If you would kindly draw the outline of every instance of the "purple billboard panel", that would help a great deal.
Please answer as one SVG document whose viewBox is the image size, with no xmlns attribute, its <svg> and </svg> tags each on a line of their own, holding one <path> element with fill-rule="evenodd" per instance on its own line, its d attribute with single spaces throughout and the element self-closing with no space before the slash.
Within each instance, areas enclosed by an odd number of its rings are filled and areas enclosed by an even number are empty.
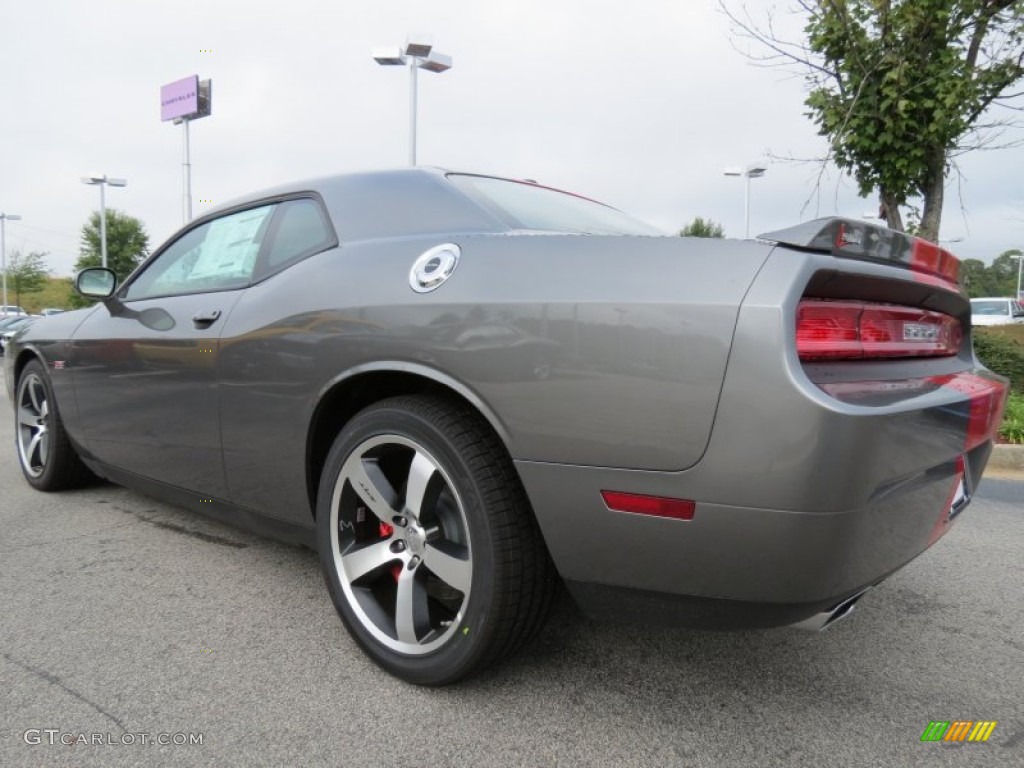
<svg viewBox="0 0 1024 768">
<path fill-rule="evenodd" d="M 199 98 L 198 75 L 194 75 L 178 81 L 162 86 L 160 91 L 161 101 L 161 122 L 181 117 L 186 117 L 197 112 L 199 107 Z"/>
</svg>

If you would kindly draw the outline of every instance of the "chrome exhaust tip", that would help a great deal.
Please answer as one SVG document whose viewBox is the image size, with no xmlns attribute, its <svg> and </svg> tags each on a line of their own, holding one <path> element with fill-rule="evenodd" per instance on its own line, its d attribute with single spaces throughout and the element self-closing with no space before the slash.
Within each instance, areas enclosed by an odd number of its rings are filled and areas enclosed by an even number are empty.
<svg viewBox="0 0 1024 768">
<path fill-rule="evenodd" d="M 848 617 L 853 613 L 856 604 L 868 590 L 866 589 L 842 601 L 831 608 L 791 625 L 794 628 L 807 631 L 819 632 Z"/>
</svg>

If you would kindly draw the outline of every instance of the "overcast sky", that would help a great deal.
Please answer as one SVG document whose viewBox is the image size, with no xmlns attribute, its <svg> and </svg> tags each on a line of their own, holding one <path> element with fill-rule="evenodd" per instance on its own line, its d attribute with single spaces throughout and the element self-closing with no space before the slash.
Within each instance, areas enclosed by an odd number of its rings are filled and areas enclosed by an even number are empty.
<svg viewBox="0 0 1024 768">
<path fill-rule="evenodd" d="M 803 83 L 790 74 L 754 66 L 733 47 L 728 23 L 711 0 L 288 0 L 145 0 L 3 0 L 0 23 L 0 212 L 22 214 L 22 222 L 7 222 L 7 250 L 43 250 L 54 272 L 68 275 L 78 254 L 81 225 L 98 205 L 98 190 L 78 181 L 92 171 L 128 179 L 128 188 L 108 190 L 107 203 L 144 221 L 153 249 L 182 225 L 182 128 L 160 121 L 159 86 L 192 74 L 213 80 L 213 115 L 192 124 L 194 216 L 222 201 L 281 182 L 337 172 L 402 166 L 407 160 L 408 76 L 400 67 L 381 68 L 369 57 L 372 47 L 402 43 L 408 33 L 428 32 L 436 48 L 454 58 L 452 71 L 420 75 L 419 162 L 427 165 L 527 178 L 595 197 L 673 232 L 699 214 L 723 223 L 728 236 L 743 236 L 743 181 L 723 176 L 723 168 L 777 156 L 820 157 L 825 145 L 803 113 Z M 949 184 L 942 234 L 960 256 L 990 260 L 1006 249 L 1024 246 L 1024 148 L 974 154 L 961 160 L 962 178 Z M 814 194 L 819 167 L 772 161 L 765 177 L 752 181 L 751 231 L 759 233 L 823 215 L 859 216 L 878 207 L 833 171 Z M 747 0 L 755 16 L 768 0 Z"/>
</svg>

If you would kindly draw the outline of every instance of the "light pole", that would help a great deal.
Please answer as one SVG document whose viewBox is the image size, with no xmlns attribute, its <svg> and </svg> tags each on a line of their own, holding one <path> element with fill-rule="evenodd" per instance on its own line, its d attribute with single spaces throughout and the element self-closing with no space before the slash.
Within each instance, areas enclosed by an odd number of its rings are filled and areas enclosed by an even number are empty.
<svg viewBox="0 0 1024 768">
<path fill-rule="evenodd" d="M 750 216 L 750 179 L 760 177 L 764 175 L 767 167 L 758 163 L 754 163 L 742 168 L 737 167 L 727 168 L 724 172 L 724 176 L 745 177 L 745 238 L 749 238 L 750 234 L 749 230 Z"/>
<path fill-rule="evenodd" d="M 5 224 L 7 220 L 17 221 L 21 219 L 20 215 L 0 213 L 0 268 L 3 274 L 2 279 L 2 302 L 3 312 L 6 317 L 8 304 L 7 287 L 7 272 L 5 242 Z"/>
<path fill-rule="evenodd" d="M 81 178 L 82 183 L 89 185 L 98 185 L 100 189 L 100 232 L 102 265 L 105 269 L 108 265 L 107 250 L 106 225 L 105 202 L 105 188 L 107 185 L 117 187 L 125 187 L 127 183 L 126 179 L 114 178 L 110 178 L 103 174 L 93 174 Z"/>
<path fill-rule="evenodd" d="M 174 125 L 183 124 L 183 185 L 182 208 L 184 223 L 188 224 L 192 217 L 192 202 L 190 140 L 190 122 L 210 115 L 212 110 L 212 80 L 199 80 L 198 75 L 192 75 L 180 80 L 161 86 L 160 92 L 161 104 L 161 121 L 173 121 Z"/>
<path fill-rule="evenodd" d="M 434 50 L 430 40 L 421 36 L 407 38 L 405 45 L 373 49 L 372 56 L 377 63 L 383 66 L 397 66 L 408 65 L 410 73 L 410 118 L 409 141 L 409 166 L 416 166 L 417 118 L 417 68 L 437 73 L 444 72 L 452 67 L 451 57 Z"/>
<path fill-rule="evenodd" d="M 190 147 L 190 132 L 189 130 L 190 120 L 182 117 L 181 121 L 183 125 L 183 213 L 184 223 L 187 224 L 191 221 L 192 215 L 192 197 L 191 174 Z"/>
<path fill-rule="evenodd" d="M 1019 303 L 1024 297 L 1022 294 L 1022 272 L 1024 272 L 1024 253 L 1019 253 L 1015 255 L 1010 254 L 1010 258 L 1018 261 L 1018 268 L 1017 289 L 1016 298 Z"/>
</svg>

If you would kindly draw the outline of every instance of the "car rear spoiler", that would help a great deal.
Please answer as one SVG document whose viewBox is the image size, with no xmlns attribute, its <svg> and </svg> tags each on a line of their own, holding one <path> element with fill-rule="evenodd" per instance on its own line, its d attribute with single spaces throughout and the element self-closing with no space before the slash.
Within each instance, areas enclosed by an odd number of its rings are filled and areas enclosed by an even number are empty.
<svg viewBox="0 0 1024 768">
<path fill-rule="evenodd" d="M 837 257 L 884 263 L 909 268 L 927 282 L 933 282 L 951 290 L 960 291 L 958 283 L 960 261 L 950 252 L 928 241 L 872 223 L 838 217 L 829 217 L 814 220 L 781 230 L 758 235 L 760 239 L 803 250 L 828 253 Z"/>
</svg>

